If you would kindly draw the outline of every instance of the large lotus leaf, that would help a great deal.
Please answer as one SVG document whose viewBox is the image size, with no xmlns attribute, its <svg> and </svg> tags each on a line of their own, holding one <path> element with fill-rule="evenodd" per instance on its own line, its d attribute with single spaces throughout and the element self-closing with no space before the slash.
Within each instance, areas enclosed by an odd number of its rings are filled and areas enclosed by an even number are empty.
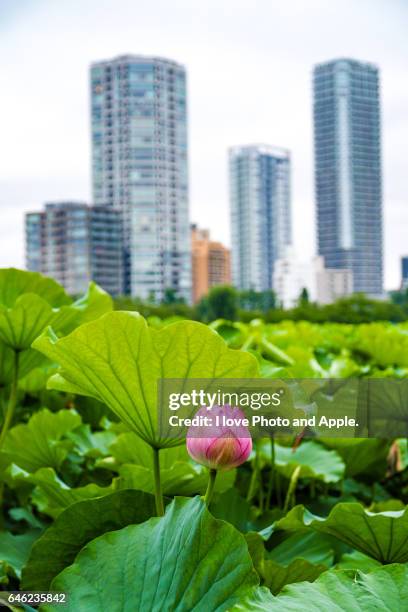
<svg viewBox="0 0 408 612">
<path fill-rule="evenodd" d="M 250 612 L 265 611 L 269 610 L 270 605 L 273 603 L 274 599 L 270 591 L 267 587 L 258 587 L 234 604 L 230 609 L 232 611 L 241 611 Z"/>
<path fill-rule="evenodd" d="M 209 327 L 215 330 L 226 342 L 230 347 L 234 348 L 238 348 L 242 346 L 244 342 L 246 337 L 248 336 L 247 327 L 241 323 L 235 323 L 222 319 L 218 319 L 209 324 Z"/>
<path fill-rule="evenodd" d="M 31 530 L 25 534 L 15 535 L 5 531 L 0 531 L 0 582 L 7 582 L 7 576 L 11 576 L 20 578 L 22 568 L 26 562 L 31 548 L 34 542 L 40 536 L 40 531 L 38 530 Z"/>
<path fill-rule="evenodd" d="M 408 335 L 402 327 L 394 325 L 387 325 L 381 322 L 368 324 L 363 324 L 356 327 L 354 345 L 357 350 L 365 352 L 373 358 L 378 365 L 385 366 L 392 364 L 408 367 Z"/>
<path fill-rule="evenodd" d="M 55 521 L 45 532 L 33 546 L 28 560 L 23 570 L 22 581 L 22 587 L 26 590 L 47 591 L 54 577 L 73 562 L 77 554 L 88 542 L 109 531 L 120 529 L 128 525 L 142 523 L 156 514 L 154 497 L 141 491 L 131 490 L 124 490 L 99 498 L 81 501 L 70 506 L 59 515 Z"/>
<path fill-rule="evenodd" d="M 211 513 L 217 518 L 227 521 L 233 525 L 239 530 L 243 532 L 253 531 L 257 531 L 255 527 L 252 514 L 251 505 L 246 499 L 242 497 L 236 488 L 231 488 L 220 495 L 211 505 Z"/>
<path fill-rule="evenodd" d="M 284 565 L 290 564 L 293 560 L 301 558 L 306 560 L 314 564 L 322 564 L 329 567 L 333 564 L 334 558 L 334 547 L 332 538 L 321 533 L 315 532 L 302 532 L 292 534 L 280 542 L 267 552 L 267 558 Z"/>
<path fill-rule="evenodd" d="M 142 466 L 149 469 L 153 469 L 153 454 L 151 446 L 142 440 L 132 432 L 121 433 L 110 446 L 109 449 L 112 455 L 118 464 L 133 464 Z M 161 469 L 167 469 L 172 468 L 175 462 L 179 461 L 188 462 L 190 458 L 184 445 L 176 447 L 161 449 L 160 454 L 160 465 Z"/>
<path fill-rule="evenodd" d="M 284 612 L 330 612 L 405 612 L 408 608 L 408 566 L 399 564 L 395 564 L 376 569 L 367 574 L 335 570 L 324 572 L 314 583 L 306 582 L 286 586 L 280 594 L 265 602 L 260 595 L 240 604 L 235 605 L 231 610 L 256 610 Z"/>
<path fill-rule="evenodd" d="M 176 461 L 172 467 L 161 469 L 161 480 L 163 493 L 167 495 L 178 495 L 191 496 L 199 493 L 204 494 L 208 484 L 208 471 L 205 467 L 187 462 Z M 123 464 L 119 470 L 120 478 L 115 481 L 115 486 L 121 488 L 135 488 L 150 493 L 154 493 L 155 489 L 154 475 L 152 469 L 147 467 L 129 464 Z M 226 490 L 233 486 L 236 474 L 236 470 L 230 470 L 218 474 L 214 488 L 215 492 L 221 492 Z"/>
<path fill-rule="evenodd" d="M 359 504 L 339 504 L 334 507 L 326 521 L 313 525 L 316 530 L 333 535 L 347 544 L 384 563 L 392 563 L 397 562 L 404 563 L 408 561 L 408 510 L 391 512 L 373 513 L 366 510 Z"/>
<path fill-rule="evenodd" d="M 264 560 L 260 573 L 263 585 L 269 588 L 274 595 L 280 592 L 285 585 L 293 583 L 307 581 L 312 582 L 318 578 L 322 572 L 327 571 L 327 566 L 320 564 L 314 564 L 302 558 L 291 561 L 289 565 L 285 566 L 272 560 Z"/>
<path fill-rule="evenodd" d="M 58 367 L 56 364 L 53 364 L 42 355 L 36 351 L 30 350 L 26 351 L 43 359 L 43 363 L 39 367 L 35 367 L 29 371 L 26 375 L 20 377 L 18 383 L 18 388 L 23 392 L 32 395 L 40 394 L 42 392 L 46 390 L 48 378 L 57 371 Z M 49 393 L 48 397 L 50 397 Z"/>
<path fill-rule="evenodd" d="M 172 324 L 158 331 L 148 327 L 145 320 L 138 313 L 114 312 L 81 326 L 65 337 L 59 339 L 49 330 L 36 340 L 33 346 L 61 365 L 60 374 L 51 377 L 48 385 L 52 388 L 93 397 L 105 403 L 139 436 L 147 442 L 158 447 L 173 446 L 181 442 L 174 439 L 161 439 L 158 430 L 158 392 L 157 383 L 160 378 L 232 378 L 253 377 L 257 376 L 257 361 L 247 353 L 229 349 L 218 335 L 203 324 L 187 321 Z"/>
<path fill-rule="evenodd" d="M 71 488 L 58 477 L 52 468 L 42 468 L 33 474 L 31 474 L 19 468 L 13 464 L 9 469 L 9 473 L 7 476 L 7 484 L 13 488 L 17 488 L 22 485 L 36 485 L 32 495 L 33 502 L 40 512 L 44 513 L 54 518 L 69 506 L 84 499 L 89 499 L 106 495 L 112 493 L 112 487 L 102 487 L 93 483 L 80 487 Z"/>
<path fill-rule="evenodd" d="M 374 513 L 367 510 L 359 503 L 339 503 L 331 511 L 327 518 L 316 517 L 302 506 L 296 506 L 286 516 L 275 523 L 275 528 L 294 530 L 310 529 L 333 536 L 352 547 L 383 563 L 408 563 L 408 507 L 403 510 Z"/>
<path fill-rule="evenodd" d="M 74 307 L 77 313 L 77 317 L 74 322 L 75 327 L 80 325 L 97 319 L 108 312 L 113 311 L 113 299 L 108 293 L 95 283 L 91 282 L 86 293 L 75 301 L 72 306 Z M 65 333 L 67 333 L 73 329 L 72 322 L 70 326 L 66 325 L 63 328 Z"/>
<path fill-rule="evenodd" d="M 0 270 L 0 340 L 12 348 L 20 351 L 28 349 L 33 341 L 55 317 L 59 307 L 63 307 L 71 301 L 61 286 L 52 279 L 46 278 L 37 273 L 22 271 L 11 268 Z"/>
<path fill-rule="evenodd" d="M 230 525 L 213 518 L 199 498 L 189 499 L 177 498 L 168 506 L 165 517 L 152 519 L 140 525 L 131 525 L 119 531 L 108 533 L 90 542 L 77 556 L 74 564 L 62 571 L 52 582 L 51 589 L 71 593 L 66 607 L 67 611 L 89 610 L 105 612 L 107 603 L 111 612 L 118 612 L 124 610 L 176 610 L 180 612 L 194 610 L 201 612 L 230 610 L 236 602 L 255 595 L 258 580 L 243 536 Z M 56 610 L 57 606 L 49 605 L 44 610 Z"/>
<path fill-rule="evenodd" d="M 19 297 L 12 308 L 8 308 L 0 304 L 0 339 L 9 346 L 16 350 L 24 350 L 30 347 L 35 338 L 40 335 L 47 325 L 51 323 L 55 317 L 54 309 L 50 306 L 46 300 L 39 296 L 34 294 L 24 294 Z"/>
<path fill-rule="evenodd" d="M 389 499 L 383 500 L 372 503 L 369 508 L 370 511 L 376 513 L 387 511 L 398 511 L 405 510 L 406 506 L 400 499 L 395 499 L 391 498 Z"/>
<path fill-rule="evenodd" d="M 300 465 L 300 477 L 310 478 L 320 480 L 328 483 L 333 482 L 337 482 L 344 477 L 345 464 L 336 451 L 328 450 L 318 443 L 313 441 L 303 441 L 294 452 L 291 448 L 275 444 L 275 469 L 288 478 L 290 478 L 296 467 Z M 270 460 L 271 456 L 270 443 L 263 443 L 261 451 L 262 456 Z"/>
<path fill-rule="evenodd" d="M 15 359 L 13 349 L 0 340 L 0 388 L 7 386 L 12 382 L 15 371 Z M 34 369 L 48 363 L 48 361 L 45 356 L 30 348 L 19 353 L 19 377 L 20 379 L 26 376 Z M 44 388 L 45 384 L 41 387 Z"/>
<path fill-rule="evenodd" d="M 359 570 L 364 572 L 368 572 L 382 565 L 380 562 L 358 551 L 355 550 L 350 553 L 344 553 L 341 557 L 339 561 L 336 565 L 336 568 L 346 570 Z"/>
<path fill-rule="evenodd" d="M 13 268 L 0 269 L 0 303 L 8 308 L 12 308 L 20 296 L 24 294 L 35 294 L 42 297 L 51 307 L 60 307 L 64 305 L 69 304 L 71 300 L 62 287 L 55 281 L 36 272 L 32 272 L 20 270 Z"/>
<path fill-rule="evenodd" d="M 112 412 L 106 405 L 91 397 L 81 396 L 75 396 L 73 399 L 73 403 L 77 411 L 81 416 L 83 423 L 88 424 L 94 429 L 99 429 L 100 427 L 109 428 L 111 424 L 119 421 L 117 415 Z"/>
<path fill-rule="evenodd" d="M 39 360 L 39 353 L 31 350 L 31 344 L 51 323 L 55 331 L 66 333 L 82 323 L 99 316 L 113 308 L 111 297 L 92 282 L 84 297 L 73 303 L 60 285 L 53 280 L 36 273 L 13 269 L 0 269 L 0 385 L 9 384 L 14 373 L 15 362 L 14 351 L 18 351 L 19 355 L 18 376 L 22 378 L 45 361 L 43 355 Z M 5 347 L 14 350 L 6 352 Z"/>
<path fill-rule="evenodd" d="M 74 430 L 67 433 L 67 438 L 73 442 L 74 446 L 74 451 L 81 456 L 84 457 L 96 458 L 105 457 L 109 454 L 109 447 L 115 438 L 115 433 L 111 431 L 102 431 L 92 432 L 90 426 L 87 424 L 78 427 Z"/>
<path fill-rule="evenodd" d="M 346 466 L 345 477 L 352 477 L 363 474 L 366 474 L 373 479 L 381 479 L 385 474 L 387 467 L 387 457 L 390 446 L 390 441 L 382 439 L 356 439 L 324 438 L 323 442 L 326 447 L 337 451 L 344 461 Z"/>
<path fill-rule="evenodd" d="M 9 460 L 28 472 L 33 472 L 45 467 L 51 467 L 58 469 L 73 445 L 69 440 L 61 440 L 65 435 L 81 424 L 81 418 L 75 411 L 69 410 L 52 413 L 47 409 L 43 409 L 32 416 L 27 424 L 20 424 L 9 430 L 4 443 L 3 451 Z"/>
<path fill-rule="evenodd" d="M 293 547 L 287 539 L 279 546 L 284 548 L 274 556 L 274 550 L 266 553 L 263 541 L 260 535 L 255 533 L 248 533 L 246 537 L 249 551 L 253 560 L 255 568 L 261 577 L 263 585 L 268 587 L 274 594 L 278 593 L 286 584 L 304 581 L 313 581 L 323 572 L 327 570 L 327 565 L 321 562 L 317 563 L 308 559 L 308 543 L 304 540 L 302 549 L 297 557 L 298 541 Z M 327 555 L 327 542 L 324 559 L 325 561 L 330 560 Z M 331 550 L 331 560 L 333 557 Z"/>
<path fill-rule="evenodd" d="M 113 301 L 111 296 L 94 282 L 90 282 L 87 292 L 70 305 L 61 307 L 55 314 L 52 324 L 54 331 L 61 331 L 64 336 L 80 325 L 96 319 L 105 314 L 113 310 Z"/>
<path fill-rule="evenodd" d="M 239 530 L 244 533 L 253 532 L 253 536 L 258 536 L 263 540 L 267 540 L 271 534 L 273 529 L 273 522 L 277 516 L 281 516 L 282 512 L 278 509 L 276 509 L 270 513 L 264 513 L 261 517 L 257 516 L 257 512 L 246 499 L 241 496 L 236 487 L 224 491 L 213 500 L 211 504 L 211 512 L 215 517 L 226 521 L 233 525 Z M 223 474 L 218 473 L 217 480 Z"/>
</svg>

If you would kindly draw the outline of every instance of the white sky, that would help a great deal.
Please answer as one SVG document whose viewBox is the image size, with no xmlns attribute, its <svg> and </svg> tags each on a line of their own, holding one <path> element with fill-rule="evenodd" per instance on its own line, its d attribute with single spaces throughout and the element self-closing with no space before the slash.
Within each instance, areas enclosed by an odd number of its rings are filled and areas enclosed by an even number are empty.
<svg viewBox="0 0 408 612">
<path fill-rule="evenodd" d="M 214 238 L 229 243 L 229 222 L 227 168 L 227 148 L 232 145 L 262 142 L 291 149 L 293 166 L 292 183 L 295 248 L 303 258 L 315 253 L 311 79 L 312 64 L 342 56 L 375 62 L 381 69 L 382 94 L 386 288 L 397 287 L 400 277 L 399 255 L 408 253 L 408 178 L 407 155 L 408 131 L 408 0 L 7 0 L 0 0 L 0 266 L 24 265 L 23 211 L 40 208 L 45 201 L 72 198 L 90 201 L 90 160 L 88 66 L 92 61 L 127 53 L 160 55 L 184 63 L 188 72 L 191 206 L 191 220 L 210 228 Z"/>
</svg>

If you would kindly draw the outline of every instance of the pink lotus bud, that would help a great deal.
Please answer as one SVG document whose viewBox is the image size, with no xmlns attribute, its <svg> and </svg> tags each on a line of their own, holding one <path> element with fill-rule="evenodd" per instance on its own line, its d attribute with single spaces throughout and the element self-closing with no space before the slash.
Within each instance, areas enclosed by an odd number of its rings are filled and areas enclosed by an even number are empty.
<svg viewBox="0 0 408 612">
<path fill-rule="evenodd" d="M 240 409 L 227 406 L 215 406 L 209 411 L 205 406 L 199 410 L 195 416 L 207 417 L 211 424 L 200 426 L 191 426 L 187 433 L 187 450 L 191 457 L 197 462 L 211 469 L 222 470 L 228 470 L 239 466 L 247 460 L 252 450 L 252 441 L 250 433 L 246 426 L 242 425 L 242 421 L 246 417 Z"/>
</svg>

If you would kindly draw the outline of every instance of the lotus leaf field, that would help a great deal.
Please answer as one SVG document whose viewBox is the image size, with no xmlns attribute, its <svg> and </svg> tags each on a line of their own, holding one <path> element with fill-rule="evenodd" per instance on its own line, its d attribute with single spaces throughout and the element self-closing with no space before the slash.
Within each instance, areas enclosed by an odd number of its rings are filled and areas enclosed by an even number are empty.
<svg viewBox="0 0 408 612">
<path fill-rule="evenodd" d="M 157 381 L 161 378 L 318 378 L 375 377 L 406 378 L 408 374 L 408 325 L 380 322 L 359 325 L 288 322 L 269 324 L 257 319 L 248 324 L 219 320 L 207 325 L 193 321 L 146 319 L 133 312 L 115 311 L 111 298 L 94 284 L 80 299 L 72 300 L 57 283 L 38 274 L 8 268 L 0 271 L 0 601 L 10 609 L 36 610 L 36 602 L 14 595 L 14 601 L 6 600 L 8 592 L 65 592 L 68 598 L 63 606 L 53 599 L 41 604 L 40 609 L 72 612 L 273 610 L 286 611 L 408 611 L 408 448 L 406 439 L 303 439 L 296 447 L 292 438 L 254 440 L 251 454 L 241 466 L 220 471 L 208 496 L 209 469 L 191 459 L 184 442 L 159 435 L 157 412 Z"/>
</svg>

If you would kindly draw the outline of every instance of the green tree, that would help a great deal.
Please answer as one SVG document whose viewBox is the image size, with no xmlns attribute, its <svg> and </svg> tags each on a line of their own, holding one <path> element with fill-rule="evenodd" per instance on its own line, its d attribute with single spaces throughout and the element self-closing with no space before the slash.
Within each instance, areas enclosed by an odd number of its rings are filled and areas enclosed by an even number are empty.
<svg viewBox="0 0 408 612">
<path fill-rule="evenodd" d="M 206 297 L 201 300 L 197 307 L 198 314 L 201 319 L 207 321 L 211 321 L 219 318 L 223 318 L 229 320 L 234 320 L 237 318 L 238 308 L 238 295 L 235 289 L 229 286 L 216 286 L 211 289 Z"/>
<path fill-rule="evenodd" d="M 307 288 L 305 287 L 303 287 L 299 297 L 299 305 L 302 306 L 309 304 L 309 293 Z"/>
<path fill-rule="evenodd" d="M 253 289 L 240 291 L 238 294 L 239 307 L 243 310 L 250 311 L 268 312 L 267 311 L 276 307 L 276 294 L 271 290 L 269 290 L 258 292 Z"/>
<path fill-rule="evenodd" d="M 177 304 L 181 304 L 185 303 L 185 302 L 184 298 L 178 295 L 177 291 L 173 288 L 166 288 L 164 293 L 164 297 L 162 301 L 162 304 L 168 305 Z"/>
</svg>

